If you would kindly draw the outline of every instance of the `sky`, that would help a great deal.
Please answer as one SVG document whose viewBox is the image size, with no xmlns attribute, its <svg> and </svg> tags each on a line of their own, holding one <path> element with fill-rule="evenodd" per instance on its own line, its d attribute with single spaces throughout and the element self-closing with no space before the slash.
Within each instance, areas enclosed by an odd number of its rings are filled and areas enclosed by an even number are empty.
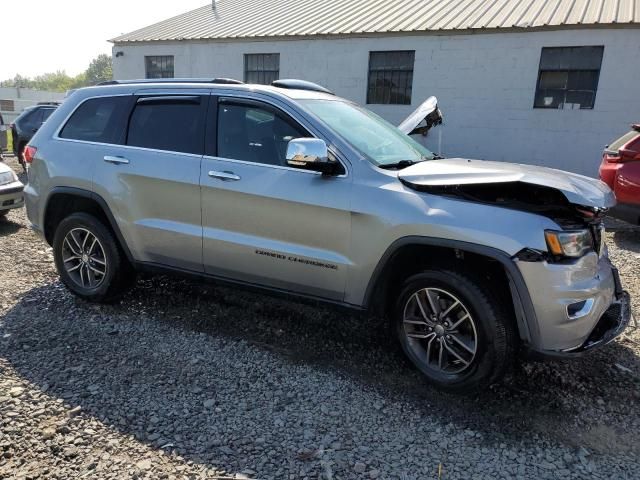
<svg viewBox="0 0 640 480">
<path fill-rule="evenodd" d="M 163 0 L 16 0 L 3 1 L 0 11 L 3 18 L 0 57 L 0 80 L 12 78 L 17 74 L 30 77 L 63 69 L 71 76 L 85 71 L 91 60 L 101 53 L 111 54 L 111 45 L 108 39 L 206 5 L 209 0 L 180 0 L 179 2 Z"/>
</svg>

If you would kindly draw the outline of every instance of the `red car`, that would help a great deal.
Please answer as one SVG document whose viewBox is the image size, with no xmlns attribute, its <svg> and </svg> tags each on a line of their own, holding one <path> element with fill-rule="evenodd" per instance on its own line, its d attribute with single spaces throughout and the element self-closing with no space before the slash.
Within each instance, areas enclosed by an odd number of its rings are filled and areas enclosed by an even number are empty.
<svg viewBox="0 0 640 480">
<path fill-rule="evenodd" d="M 640 124 L 634 124 L 630 131 L 606 147 L 603 154 L 603 159 L 599 171 L 601 180 L 605 182 L 615 193 L 618 204 L 610 213 L 614 216 L 634 224 L 640 224 Z"/>
</svg>

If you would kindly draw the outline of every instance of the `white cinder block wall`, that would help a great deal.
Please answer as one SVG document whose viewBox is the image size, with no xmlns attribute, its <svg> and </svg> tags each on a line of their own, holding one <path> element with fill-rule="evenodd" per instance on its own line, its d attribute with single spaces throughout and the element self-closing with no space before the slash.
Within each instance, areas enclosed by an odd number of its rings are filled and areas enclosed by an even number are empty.
<svg viewBox="0 0 640 480">
<path fill-rule="evenodd" d="M 367 106 L 396 125 L 428 96 L 436 95 L 445 116 L 445 124 L 442 128 L 442 153 L 448 157 L 458 156 L 544 165 L 596 177 L 603 146 L 624 133 L 631 123 L 640 123 L 640 98 L 637 87 L 640 77 L 640 29 L 612 29 L 566 30 L 544 32 L 398 36 L 392 37 L 359 37 L 328 39 L 263 41 L 200 41 L 114 45 L 114 78 L 119 79 L 145 78 L 144 55 L 175 55 L 175 77 L 228 77 L 243 79 L 244 53 L 280 53 L 280 78 L 299 78 L 321 83 L 341 96 L 365 104 L 369 52 L 379 50 L 415 50 L 412 106 L 374 105 Z M 533 104 L 542 47 L 604 45 L 604 55 L 594 110 L 556 110 L 534 109 Z M 425 143 L 437 151 L 438 136 L 435 131 Z M 115 57 L 120 50 L 124 55 Z"/>
</svg>

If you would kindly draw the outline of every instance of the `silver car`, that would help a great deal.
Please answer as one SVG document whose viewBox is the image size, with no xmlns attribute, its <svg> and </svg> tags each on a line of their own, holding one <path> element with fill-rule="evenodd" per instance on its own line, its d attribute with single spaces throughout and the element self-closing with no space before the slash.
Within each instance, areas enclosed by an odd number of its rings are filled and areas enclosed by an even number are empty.
<svg viewBox="0 0 640 480">
<path fill-rule="evenodd" d="M 20 181 L 14 171 L 7 165 L 0 161 L 0 218 L 5 217 L 11 209 L 20 208 L 24 206 L 24 199 L 23 190 L 24 186 Z"/>
<path fill-rule="evenodd" d="M 468 391 L 497 382 L 522 351 L 561 357 L 575 356 L 607 343 L 621 333 L 630 320 L 629 300 L 607 255 L 601 215 L 616 202 L 611 191 L 598 180 L 547 168 L 455 158 L 443 160 L 406 135 L 438 123 L 437 106 L 426 106 L 398 129 L 369 111 L 312 83 L 281 80 L 268 87 L 221 80 L 129 81 L 75 91 L 31 140 L 29 180 L 25 190 L 29 220 L 52 247 L 60 278 L 74 294 L 91 301 L 110 301 L 128 290 L 140 270 L 184 272 L 244 286 L 311 299 L 388 317 L 405 352 L 431 383 L 449 391 Z"/>
</svg>

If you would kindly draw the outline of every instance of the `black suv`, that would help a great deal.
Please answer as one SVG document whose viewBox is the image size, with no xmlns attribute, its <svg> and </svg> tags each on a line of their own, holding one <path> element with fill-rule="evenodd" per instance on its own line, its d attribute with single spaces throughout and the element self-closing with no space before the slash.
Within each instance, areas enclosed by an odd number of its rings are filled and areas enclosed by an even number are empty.
<svg viewBox="0 0 640 480">
<path fill-rule="evenodd" d="M 35 133 L 59 105 L 59 102 L 41 102 L 34 106 L 26 108 L 16 119 L 11 125 L 13 146 L 13 152 L 18 158 L 21 165 L 25 168 L 25 161 L 23 157 L 23 153 L 24 149 Z"/>
</svg>

